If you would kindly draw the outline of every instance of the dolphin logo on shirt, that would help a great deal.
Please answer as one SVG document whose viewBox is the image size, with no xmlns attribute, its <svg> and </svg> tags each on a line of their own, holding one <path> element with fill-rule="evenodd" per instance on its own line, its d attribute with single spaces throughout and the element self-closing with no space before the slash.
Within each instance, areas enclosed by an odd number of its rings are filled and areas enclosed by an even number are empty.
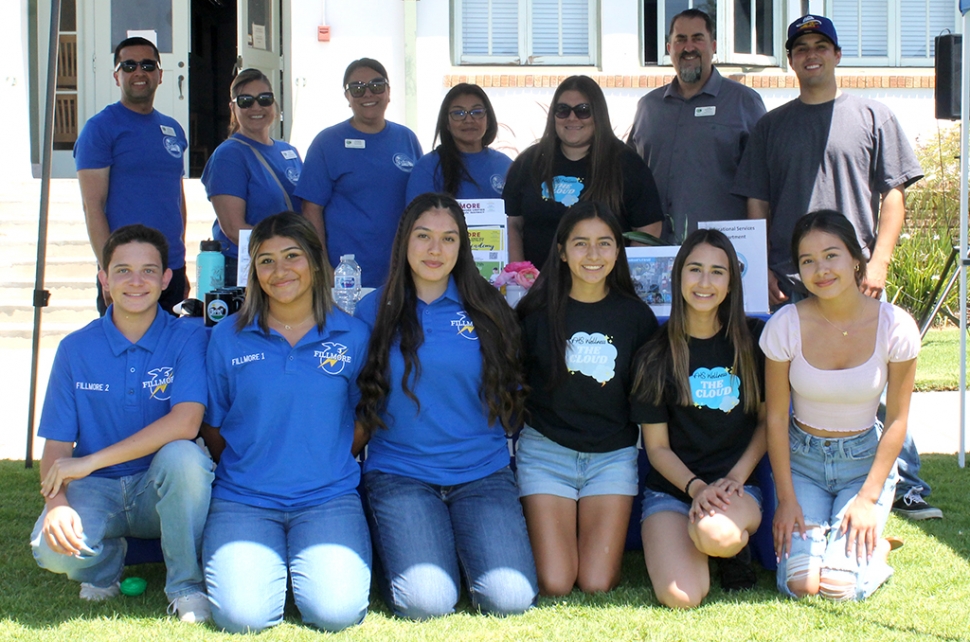
<svg viewBox="0 0 970 642">
<path fill-rule="evenodd" d="M 345 365 L 351 363 L 352 359 L 347 353 L 349 348 L 342 344 L 331 342 L 322 342 L 321 346 L 324 350 L 314 350 L 314 356 L 320 359 L 319 368 L 328 374 L 335 375 L 340 373 L 344 369 Z"/>
<path fill-rule="evenodd" d="M 167 390 L 168 386 L 173 382 L 174 378 L 173 367 L 160 367 L 149 370 L 147 374 L 152 378 L 142 382 L 143 389 L 150 389 L 150 398 L 162 401 L 168 401 L 171 397 L 171 392 Z"/>
<path fill-rule="evenodd" d="M 458 335 L 470 340 L 479 340 L 475 331 L 474 323 L 471 319 L 467 318 L 467 313 L 463 310 L 457 312 L 458 318 L 451 320 L 451 326 L 458 328 L 457 333 Z"/>
</svg>

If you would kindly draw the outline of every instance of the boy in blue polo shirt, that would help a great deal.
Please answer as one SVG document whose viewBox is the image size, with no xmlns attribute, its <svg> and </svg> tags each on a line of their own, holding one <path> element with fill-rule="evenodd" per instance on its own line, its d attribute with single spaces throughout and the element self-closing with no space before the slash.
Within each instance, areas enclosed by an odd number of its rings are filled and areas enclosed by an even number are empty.
<svg viewBox="0 0 970 642">
<path fill-rule="evenodd" d="M 126 548 L 125 537 L 160 538 L 167 571 L 165 591 L 171 608 L 183 622 L 200 622 L 208 619 L 210 611 L 199 561 L 202 534 L 209 503 L 213 463 L 193 441 L 199 431 L 207 397 L 205 374 L 206 330 L 163 313 L 157 301 L 171 278 L 167 242 L 163 234 L 140 224 L 120 228 L 106 240 L 98 279 L 113 301 L 105 316 L 64 338 L 56 352 L 38 434 L 47 440 L 41 462 L 41 489 L 46 505 L 32 532 L 31 544 L 36 561 L 42 567 L 81 582 L 80 598 L 96 602 L 118 595 Z"/>
</svg>

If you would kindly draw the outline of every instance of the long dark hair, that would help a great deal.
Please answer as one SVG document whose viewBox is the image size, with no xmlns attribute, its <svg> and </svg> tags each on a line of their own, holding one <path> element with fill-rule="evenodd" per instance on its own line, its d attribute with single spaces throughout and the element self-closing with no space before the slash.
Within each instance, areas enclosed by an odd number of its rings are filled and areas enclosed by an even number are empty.
<svg viewBox="0 0 970 642">
<path fill-rule="evenodd" d="M 824 209 L 812 212 L 801 217 L 796 223 L 793 231 L 791 245 L 791 254 L 793 263 L 800 274 L 799 253 L 799 246 L 802 240 L 809 232 L 817 230 L 831 234 L 840 239 L 846 247 L 851 257 L 859 262 L 859 266 L 855 273 L 855 280 L 857 285 L 861 284 L 867 273 L 867 260 L 860 244 L 854 227 L 844 215 L 834 210 Z"/>
<path fill-rule="evenodd" d="M 300 214 L 289 211 L 271 216 L 259 222 L 252 231 L 248 246 L 251 259 L 248 271 L 247 286 L 245 301 L 236 316 L 236 329 L 241 330 L 256 319 L 264 333 L 269 331 L 268 321 L 269 299 L 259 283 L 256 271 L 256 256 L 261 245 L 266 241 L 275 237 L 281 237 L 293 240 L 306 256 L 311 269 L 314 316 L 318 330 L 323 330 L 326 317 L 333 307 L 330 289 L 333 282 L 333 270 L 324 258 L 325 254 L 320 239 L 312 225 Z"/>
<path fill-rule="evenodd" d="M 253 68 L 248 68 L 239 72 L 232 82 L 230 88 L 231 103 L 239 94 L 241 87 L 252 82 L 263 82 L 268 86 L 271 92 L 273 91 L 273 85 L 267 76 L 260 70 Z M 235 111 L 230 107 L 230 123 L 228 133 L 230 137 L 240 129 L 240 125 L 236 118 Z M 274 102 L 273 109 L 275 116 L 278 121 L 279 113 L 279 108 L 278 103 Z"/>
<path fill-rule="evenodd" d="M 729 292 L 717 309 L 718 319 L 725 331 L 728 340 L 734 348 L 733 373 L 738 376 L 745 391 L 745 414 L 758 412 L 761 394 L 754 349 L 754 342 L 745 316 L 740 263 L 732 243 L 721 231 L 712 229 L 697 229 L 686 238 L 674 261 L 671 277 L 672 297 L 670 318 L 655 336 L 639 350 L 634 360 L 634 377 L 633 394 L 655 405 L 662 405 L 668 392 L 677 405 L 688 406 L 692 404 L 689 380 L 689 343 L 691 338 L 688 332 L 687 309 L 682 293 L 682 271 L 691 252 L 699 245 L 706 244 L 726 252 L 729 270 Z"/>
<path fill-rule="evenodd" d="M 442 191 L 454 196 L 457 192 L 462 180 L 467 180 L 477 185 L 473 177 L 469 173 L 459 150 L 449 129 L 449 112 L 451 103 L 460 95 L 472 95 L 478 98 L 483 105 L 486 113 L 486 126 L 482 141 L 483 149 L 492 143 L 497 135 L 498 125 L 496 116 L 490 100 L 483 89 L 477 85 L 468 83 L 458 83 L 445 96 L 440 107 L 436 125 L 433 144 L 440 139 L 441 143 L 437 148 L 438 156 L 438 165 L 441 169 L 443 181 Z"/>
<path fill-rule="evenodd" d="M 586 186 L 581 195 L 581 200 L 598 201 L 607 205 L 619 217 L 623 212 L 623 176 L 621 156 L 625 149 L 624 143 L 617 138 L 612 129 L 606 100 L 601 88 L 592 78 L 584 75 L 574 75 L 565 79 L 556 89 L 547 116 L 547 123 L 542 137 L 538 144 L 539 152 L 533 161 L 532 176 L 537 184 L 545 184 L 549 194 L 554 194 L 553 183 L 555 158 L 561 143 L 556 131 L 555 107 L 565 91 L 573 90 L 585 95 L 591 106 L 594 122 L 594 135 L 590 146 Z"/>
<path fill-rule="evenodd" d="M 480 275 L 473 258 L 463 212 L 457 202 L 447 194 L 425 193 L 414 198 L 401 217 L 393 245 L 389 275 L 380 300 L 376 321 L 371 335 L 368 358 L 358 378 L 362 396 L 357 408 L 357 418 L 368 433 L 387 426 L 381 416 L 391 389 L 389 355 L 397 341 L 404 360 L 404 372 L 399 384 L 404 393 L 420 408 L 420 401 L 411 388 L 421 375 L 421 365 L 417 353 L 424 339 L 422 327 L 417 317 L 417 295 L 407 254 L 411 232 L 419 216 L 432 209 L 446 209 L 458 226 L 460 244 L 456 264 L 451 272 L 466 312 L 474 323 L 482 356 L 480 397 L 487 410 L 490 425 L 498 420 L 509 435 L 517 430 L 524 406 L 524 378 L 519 366 L 520 330 L 514 314 L 499 292 Z M 447 387 L 442 387 L 442 394 L 448 394 Z"/>
<path fill-rule="evenodd" d="M 572 285 L 572 277 L 569 266 L 563 257 L 566 244 L 575 226 L 582 221 L 597 218 L 601 220 L 610 228 L 618 250 L 615 265 L 604 281 L 608 291 L 639 301 L 631 278 L 619 221 L 606 204 L 590 201 L 583 201 L 568 208 L 558 224 L 556 237 L 538 278 L 524 298 L 519 303 L 516 309 L 520 319 L 524 319 L 533 313 L 543 311 L 547 315 L 550 343 L 548 348 L 553 355 L 550 385 L 554 386 L 565 378 L 567 371 L 565 359 L 566 344 L 565 319 L 566 309 Z"/>
</svg>

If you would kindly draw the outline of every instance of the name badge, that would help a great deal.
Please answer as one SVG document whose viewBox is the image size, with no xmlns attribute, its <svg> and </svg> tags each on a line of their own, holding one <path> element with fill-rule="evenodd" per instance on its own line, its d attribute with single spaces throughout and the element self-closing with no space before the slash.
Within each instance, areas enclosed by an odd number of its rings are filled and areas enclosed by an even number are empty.
<svg viewBox="0 0 970 642">
<path fill-rule="evenodd" d="M 296 159 L 297 155 L 295 151 L 291 150 L 284 150 L 281 152 L 283 159 L 289 160 Z"/>
<path fill-rule="evenodd" d="M 160 128 L 163 135 L 175 137 L 176 133 L 175 129 L 169 126 L 161 125 Z"/>
<path fill-rule="evenodd" d="M 694 117 L 707 117 L 714 116 L 716 111 L 716 106 L 707 106 L 705 107 L 699 107 L 695 108 Z"/>
<path fill-rule="evenodd" d="M 365 149 L 366 141 L 362 139 L 345 139 L 345 148 L 358 149 Z"/>
</svg>

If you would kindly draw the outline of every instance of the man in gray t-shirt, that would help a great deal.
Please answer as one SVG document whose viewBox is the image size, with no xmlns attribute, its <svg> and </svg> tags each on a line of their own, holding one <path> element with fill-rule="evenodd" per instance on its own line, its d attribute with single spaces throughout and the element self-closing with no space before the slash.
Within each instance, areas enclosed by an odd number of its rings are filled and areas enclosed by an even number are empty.
<svg viewBox="0 0 970 642">
<path fill-rule="evenodd" d="M 893 113 L 884 104 L 840 92 L 835 71 L 842 57 L 834 24 L 826 17 L 806 15 L 789 25 L 787 47 L 789 63 L 799 80 L 800 96 L 765 115 L 757 124 L 751 134 L 735 180 L 733 192 L 748 199 L 748 217 L 768 219 L 769 300 L 773 308 L 806 295 L 789 252 L 795 222 L 806 213 L 822 208 L 842 212 L 851 222 L 868 260 L 867 275 L 860 288 L 873 298 L 882 298 L 889 264 L 905 217 L 904 189 L 924 176 L 910 145 Z M 904 517 L 917 520 L 942 517 L 942 511 L 924 502 L 930 486 L 918 477 L 921 459 L 909 435 L 897 460 L 900 477 L 893 509 Z"/>
<path fill-rule="evenodd" d="M 628 142 L 644 159 L 654 176 L 661 198 L 664 215 L 662 240 L 679 245 L 702 221 L 743 219 L 746 215 L 746 199 L 731 194 L 731 188 L 750 130 L 766 112 L 763 101 L 757 92 L 737 82 L 722 77 L 712 64 L 717 42 L 713 39 L 711 18 L 701 10 L 689 9 L 678 14 L 671 20 L 667 49 L 678 76 L 669 84 L 652 91 L 640 99 Z"/>
</svg>

